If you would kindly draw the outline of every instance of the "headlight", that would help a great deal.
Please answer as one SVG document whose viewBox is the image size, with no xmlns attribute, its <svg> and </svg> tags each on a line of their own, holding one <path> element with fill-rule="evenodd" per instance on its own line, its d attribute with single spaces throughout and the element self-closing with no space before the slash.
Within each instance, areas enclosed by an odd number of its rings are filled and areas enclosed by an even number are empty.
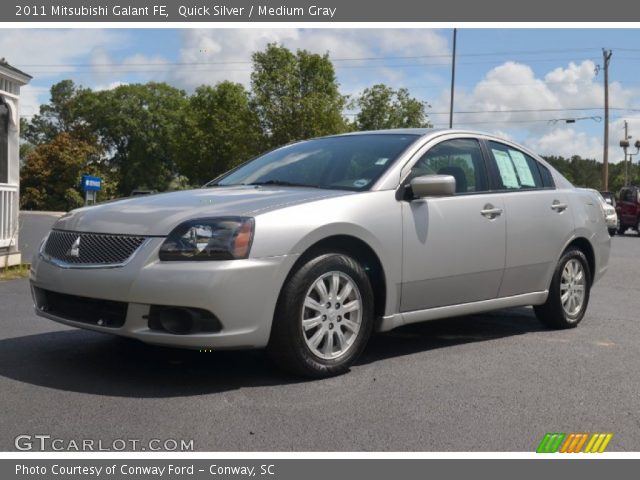
<svg viewBox="0 0 640 480">
<path fill-rule="evenodd" d="M 247 258 L 252 244 L 255 223 L 253 218 L 241 217 L 221 217 L 191 220 L 181 224 L 172 231 L 163 244 L 159 253 L 160 260 L 171 261 L 177 261 L 192 260 L 196 261 L 217 260 L 230 260 Z"/>
<path fill-rule="evenodd" d="M 38 251 L 40 255 L 44 254 L 44 249 L 49 237 L 51 234 L 51 229 L 43 238 L 40 243 L 40 244 Z"/>
</svg>

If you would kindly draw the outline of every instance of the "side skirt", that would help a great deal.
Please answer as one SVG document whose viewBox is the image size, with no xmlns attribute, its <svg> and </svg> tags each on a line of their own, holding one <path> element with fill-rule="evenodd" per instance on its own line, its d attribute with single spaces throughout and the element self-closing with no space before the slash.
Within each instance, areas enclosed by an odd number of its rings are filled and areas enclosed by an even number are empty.
<svg viewBox="0 0 640 480">
<path fill-rule="evenodd" d="M 542 304 L 546 301 L 548 294 L 548 290 L 537 292 L 474 302 L 457 305 L 438 307 L 429 309 L 397 313 L 380 318 L 376 331 L 383 332 L 388 331 L 403 325 L 451 317 L 461 316 L 480 313 L 500 309 Z"/>
</svg>

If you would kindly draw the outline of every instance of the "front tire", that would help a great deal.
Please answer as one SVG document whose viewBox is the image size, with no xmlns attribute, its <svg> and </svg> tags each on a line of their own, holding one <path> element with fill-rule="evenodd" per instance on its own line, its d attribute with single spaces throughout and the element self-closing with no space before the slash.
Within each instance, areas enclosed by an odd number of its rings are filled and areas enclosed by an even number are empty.
<svg viewBox="0 0 640 480">
<path fill-rule="evenodd" d="M 610 230 L 609 228 L 609 233 L 610 237 L 614 237 L 616 234 L 616 230 L 615 228 L 611 228 Z"/>
<path fill-rule="evenodd" d="M 313 258 L 300 267 L 287 281 L 279 298 L 269 343 L 267 350 L 274 361 L 282 368 L 296 374 L 314 378 L 322 378 L 345 373 L 363 351 L 372 332 L 374 320 L 373 291 L 368 277 L 363 267 L 350 256 L 339 253 L 326 253 Z"/>
<path fill-rule="evenodd" d="M 575 328 L 584 317 L 590 296 L 591 274 L 587 260 L 583 252 L 575 248 L 566 250 L 560 259 L 554 273 L 546 303 L 539 306 L 534 306 L 534 310 L 537 317 L 543 324 L 550 328 L 559 329 Z"/>
</svg>

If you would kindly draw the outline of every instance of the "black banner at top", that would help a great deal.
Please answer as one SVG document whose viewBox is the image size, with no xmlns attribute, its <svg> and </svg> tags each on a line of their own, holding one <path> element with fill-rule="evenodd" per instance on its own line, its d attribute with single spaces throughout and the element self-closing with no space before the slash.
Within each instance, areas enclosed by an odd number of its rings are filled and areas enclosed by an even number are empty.
<svg viewBox="0 0 640 480">
<path fill-rule="evenodd" d="M 629 2 L 625 0 L 611 0 L 604 2 L 565 0 L 538 0 L 534 2 L 507 0 L 460 1 L 422 2 L 413 0 L 183 0 L 9 0 L 0 3 L 0 22 L 252 22 L 531 22 L 634 22 L 640 18 L 640 2 Z"/>
</svg>

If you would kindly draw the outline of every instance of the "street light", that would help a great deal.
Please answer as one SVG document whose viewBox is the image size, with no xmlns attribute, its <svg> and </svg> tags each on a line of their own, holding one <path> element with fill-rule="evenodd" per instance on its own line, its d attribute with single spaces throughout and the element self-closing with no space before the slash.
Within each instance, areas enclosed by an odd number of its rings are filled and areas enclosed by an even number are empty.
<svg viewBox="0 0 640 480">
<path fill-rule="evenodd" d="M 624 152 L 625 172 L 625 186 L 628 186 L 628 181 L 627 158 L 628 155 L 629 159 L 629 163 L 633 164 L 632 163 L 632 157 L 640 153 L 640 140 L 636 140 L 633 146 L 637 149 L 635 153 L 628 153 L 628 149 L 630 145 L 629 139 L 633 137 L 627 135 L 626 139 L 620 141 L 620 147 L 622 147 Z"/>
</svg>

